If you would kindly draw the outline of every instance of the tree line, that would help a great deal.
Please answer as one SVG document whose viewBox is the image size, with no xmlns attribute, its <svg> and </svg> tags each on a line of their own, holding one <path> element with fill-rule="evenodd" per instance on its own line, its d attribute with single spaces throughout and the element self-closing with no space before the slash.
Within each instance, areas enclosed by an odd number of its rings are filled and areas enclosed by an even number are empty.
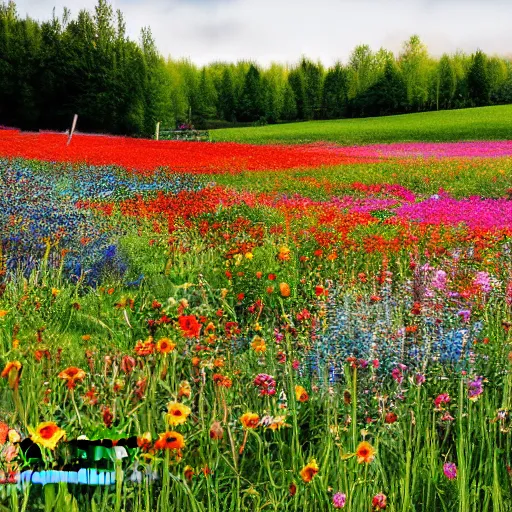
<svg viewBox="0 0 512 512">
<path fill-rule="evenodd" d="M 339 62 L 328 68 L 305 57 L 292 67 L 275 63 L 265 69 L 248 61 L 233 63 L 216 62 L 199 68 L 187 59 L 164 58 L 158 51 L 149 28 L 143 28 L 138 42 L 128 39 L 123 14 L 114 10 L 107 0 L 99 0 L 94 11 L 81 10 L 74 19 L 66 8 L 61 16 L 42 22 L 20 17 L 14 1 L 0 4 L 0 124 L 28 129 L 67 129 L 74 113 L 79 113 L 80 130 L 146 136 L 153 134 L 156 122 L 171 128 L 183 123 L 192 123 L 198 128 L 218 127 L 244 123 L 261 124 L 291 121 L 375 116 L 434 110 L 512 103 L 512 60 L 488 55 L 479 50 L 470 55 L 460 52 L 437 59 L 429 55 L 427 48 L 416 34 L 406 41 L 397 56 L 385 49 L 374 51 L 367 45 L 356 46 L 345 64 Z"/>
</svg>

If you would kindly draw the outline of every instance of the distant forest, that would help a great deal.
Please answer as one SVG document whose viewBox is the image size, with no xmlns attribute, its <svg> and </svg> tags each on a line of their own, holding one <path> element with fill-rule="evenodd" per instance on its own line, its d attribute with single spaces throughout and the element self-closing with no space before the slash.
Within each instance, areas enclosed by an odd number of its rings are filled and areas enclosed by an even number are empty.
<svg viewBox="0 0 512 512">
<path fill-rule="evenodd" d="M 198 128 L 232 126 L 238 124 L 263 124 L 290 121 L 374 116 L 445 109 L 512 103 L 512 60 L 477 51 L 472 56 L 460 52 L 437 59 L 432 57 L 417 35 L 405 42 L 398 57 L 384 48 L 373 52 L 368 45 L 356 46 L 347 62 L 327 68 L 304 57 L 293 67 L 276 63 L 264 69 L 254 62 L 223 63 L 219 61 L 200 68 L 186 59 L 177 60 L 160 56 L 149 28 L 142 29 L 139 42 L 128 39 L 122 12 L 114 12 L 107 0 L 99 0 L 93 12 L 82 10 L 73 18 L 67 8 L 61 16 L 42 23 L 29 18 L 21 18 L 13 1 L 0 4 L 0 125 L 13 126 L 28 130 L 49 129 L 63 130 L 69 127 L 74 113 L 79 114 L 79 130 L 141 136 L 153 135 L 157 120 L 168 129 L 190 121 Z"/>
</svg>

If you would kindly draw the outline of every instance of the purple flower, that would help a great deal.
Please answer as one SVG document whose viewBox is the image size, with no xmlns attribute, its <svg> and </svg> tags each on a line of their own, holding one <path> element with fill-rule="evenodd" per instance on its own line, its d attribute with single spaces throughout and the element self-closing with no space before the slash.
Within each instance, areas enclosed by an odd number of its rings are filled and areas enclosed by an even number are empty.
<svg viewBox="0 0 512 512">
<path fill-rule="evenodd" d="M 338 493 L 334 494 L 332 500 L 334 508 L 335 508 L 339 509 L 344 508 L 346 501 L 346 495 L 345 493 L 337 492 Z"/>
<path fill-rule="evenodd" d="M 471 311 L 469 310 L 462 310 L 457 313 L 457 314 L 462 317 L 462 320 L 467 323 L 469 320 L 471 313 Z"/>
<path fill-rule="evenodd" d="M 449 480 L 454 480 L 457 476 L 457 469 L 456 465 L 452 462 L 446 462 L 443 466 L 443 471 L 445 475 Z"/>
<path fill-rule="evenodd" d="M 479 376 L 481 377 L 476 377 L 473 381 L 469 382 L 468 386 L 469 390 L 468 392 L 468 396 L 470 400 L 475 401 L 479 399 L 479 397 L 483 392 L 483 377 Z"/>
</svg>

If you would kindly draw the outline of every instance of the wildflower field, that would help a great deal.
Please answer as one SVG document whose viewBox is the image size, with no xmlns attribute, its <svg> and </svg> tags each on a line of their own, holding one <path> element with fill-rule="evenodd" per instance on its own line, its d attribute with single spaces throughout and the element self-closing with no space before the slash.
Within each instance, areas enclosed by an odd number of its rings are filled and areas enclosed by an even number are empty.
<svg viewBox="0 0 512 512">
<path fill-rule="evenodd" d="M 79 135 L 67 147 L 65 135 L 0 132 L 0 511 L 329 511 L 512 511 L 512 145 L 509 141 L 405 144 L 341 147 L 330 144 L 279 146 L 168 142 Z"/>
</svg>

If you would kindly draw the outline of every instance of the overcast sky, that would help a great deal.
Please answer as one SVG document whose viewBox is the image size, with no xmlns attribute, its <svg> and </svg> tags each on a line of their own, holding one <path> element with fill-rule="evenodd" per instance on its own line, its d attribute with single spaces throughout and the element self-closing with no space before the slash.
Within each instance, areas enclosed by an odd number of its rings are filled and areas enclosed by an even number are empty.
<svg viewBox="0 0 512 512">
<path fill-rule="evenodd" d="M 351 51 L 357 44 L 369 44 L 375 51 L 382 47 L 398 53 L 404 40 L 417 33 L 433 55 L 439 56 L 444 52 L 453 53 L 459 49 L 469 53 L 479 48 L 490 54 L 512 55 L 512 1 L 508 0 L 109 0 L 115 9 L 121 9 L 125 16 L 129 37 L 138 40 L 141 26 L 150 26 L 161 53 L 176 58 L 186 57 L 200 65 L 215 61 L 254 60 L 265 66 L 274 61 L 294 63 L 303 55 L 330 65 L 339 60 L 346 62 Z M 64 6 L 69 7 L 73 16 L 82 8 L 92 9 L 97 0 L 17 0 L 18 12 L 42 20 L 51 17 L 53 7 L 61 14 Z"/>
</svg>

